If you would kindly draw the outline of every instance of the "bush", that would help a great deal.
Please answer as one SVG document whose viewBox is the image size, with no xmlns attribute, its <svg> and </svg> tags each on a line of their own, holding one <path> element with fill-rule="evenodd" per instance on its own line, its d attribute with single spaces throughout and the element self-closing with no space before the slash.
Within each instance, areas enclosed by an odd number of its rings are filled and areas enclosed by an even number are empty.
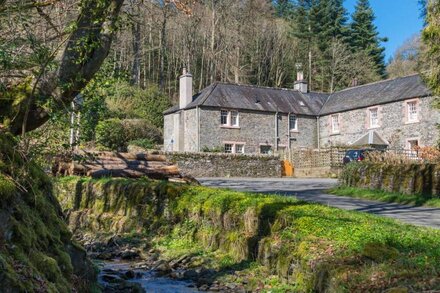
<svg viewBox="0 0 440 293">
<path fill-rule="evenodd" d="M 145 149 L 154 149 L 155 147 L 155 143 L 149 139 L 136 139 L 138 140 L 133 140 L 129 142 L 129 145 L 134 146 L 136 146 Z"/>
<path fill-rule="evenodd" d="M 138 141 L 141 144 L 150 146 L 160 142 L 162 139 L 162 134 L 160 130 L 146 121 L 141 119 L 128 119 L 124 120 L 116 119 L 110 119 L 99 122 L 96 128 L 96 140 L 97 144 L 107 149 L 118 151 L 127 151 L 128 142 Z"/>
<path fill-rule="evenodd" d="M 99 145 L 109 149 L 114 150 L 122 151 L 126 149 L 127 145 L 125 130 L 121 120 L 119 119 L 110 119 L 104 120 L 99 122 L 96 128 L 96 141 Z"/>
<path fill-rule="evenodd" d="M 162 132 L 158 128 L 151 124 L 147 120 L 141 119 L 126 119 L 122 120 L 122 124 L 125 131 L 126 139 L 127 141 L 131 141 L 141 139 L 147 139 L 154 143 L 159 143 L 163 140 Z"/>
</svg>

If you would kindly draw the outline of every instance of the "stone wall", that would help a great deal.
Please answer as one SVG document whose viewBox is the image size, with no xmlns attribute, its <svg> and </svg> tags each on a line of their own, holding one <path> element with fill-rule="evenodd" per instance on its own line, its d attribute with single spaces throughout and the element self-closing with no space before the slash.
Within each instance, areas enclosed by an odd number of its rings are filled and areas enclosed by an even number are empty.
<svg viewBox="0 0 440 293">
<path fill-rule="evenodd" d="M 341 183 L 347 186 L 365 188 L 390 192 L 396 192 L 404 194 L 412 195 L 416 194 L 431 197 L 440 197 L 440 165 L 436 164 L 405 164 L 395 165 L 379 163 L 363 162 L 361 163 L 350 164 L 346 166 L 340 177 Z"/>
<path fill-rule="evenodd" d="M 253 155 L 213 153 L 167 153 L 168 159 L 174 163 L 177 164 L 182 174 L 197 177 L 281 177 L 281 163 L 279 157 L 266 155 Z"/>
<path fill-rule="evenodd" d="M 395 148 L 407 148 L 407 139 L 418 139 L 421 146 L 435 145 L 438 139 L 438 130 L 436 125 L 440 119 L 440 111 L 435 110 L 432 106 L 434 99 L 432 96 L 426 98 L 416 99 L 418 102 L 418 115 L 419 121 L 415 123 L 408 123 L 405 114 L 405 106 L 407 101 L 402 101 L 378 106 L 379 110 L 379 127 L 373 129 L 380 135 L 390 143 L 390 147 Z M 347 145 L 354 142 L 367 133 L 370 129 L 368 126 L 368 108 L 364 108 L 355 110 L 339 113 L 340 127 L 340 134 L 331 134 L 331 115 L 320 117 L 320 141 L 321 147 L 325 147 L 343 145 Z"/>
</svg>

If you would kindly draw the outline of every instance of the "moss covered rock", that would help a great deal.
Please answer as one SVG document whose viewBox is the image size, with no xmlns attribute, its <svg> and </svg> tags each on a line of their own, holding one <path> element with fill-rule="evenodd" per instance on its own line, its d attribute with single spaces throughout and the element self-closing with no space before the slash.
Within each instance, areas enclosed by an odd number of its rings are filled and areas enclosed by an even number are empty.
<svg viewBox="0 0 440 293">
<path fill-rule="evenodd" d="M 63 219 L 63 215 L 57 200 L 52 194 L 51 181 L 38 166 L 27 160 L 16 148 L 16 142 L 13 136 L 0 132 L 0 283 L 4 292 L 70 292 L 74 291 L 87 292 L 94 286 L 96 277 L 94 268 L 81 249 L 72 239 L 72 235 Z"/>
</svg>

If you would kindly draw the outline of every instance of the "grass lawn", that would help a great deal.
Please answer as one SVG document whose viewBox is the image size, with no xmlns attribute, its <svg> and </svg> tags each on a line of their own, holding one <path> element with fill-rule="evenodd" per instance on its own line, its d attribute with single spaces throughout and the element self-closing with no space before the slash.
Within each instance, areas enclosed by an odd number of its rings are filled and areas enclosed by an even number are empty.
<svg viewBox="0 0 440 293">
<path fill-rule="evenodd" d="M 328 191 L 330 194 L 342 196 L 346 196 L 356 198 L 374 200 L 391 203 L 397 203 L 418 206 L 436 207 L 440 207 L 440 198 L 431 198 L 425 197 L 421 195 L 406 195 L 399 193 L 389 192 L 378 190 L 374 190 L 351 187 L 339 186 Z"/>
</svg>

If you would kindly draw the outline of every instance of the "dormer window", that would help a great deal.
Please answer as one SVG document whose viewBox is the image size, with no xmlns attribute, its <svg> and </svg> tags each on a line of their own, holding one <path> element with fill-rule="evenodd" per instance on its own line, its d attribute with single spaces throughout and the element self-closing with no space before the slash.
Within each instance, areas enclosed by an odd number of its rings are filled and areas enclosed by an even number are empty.
<svg viewBox="0 0 440 293">
<path fill-rule="evenodd" d="M 221 122 L 221 126 L 226 127 L 239 127 L 239 112 L 234 110 L 228 111 L 230 110 L 221 110 L 220 117 Z"/>
</svg>

